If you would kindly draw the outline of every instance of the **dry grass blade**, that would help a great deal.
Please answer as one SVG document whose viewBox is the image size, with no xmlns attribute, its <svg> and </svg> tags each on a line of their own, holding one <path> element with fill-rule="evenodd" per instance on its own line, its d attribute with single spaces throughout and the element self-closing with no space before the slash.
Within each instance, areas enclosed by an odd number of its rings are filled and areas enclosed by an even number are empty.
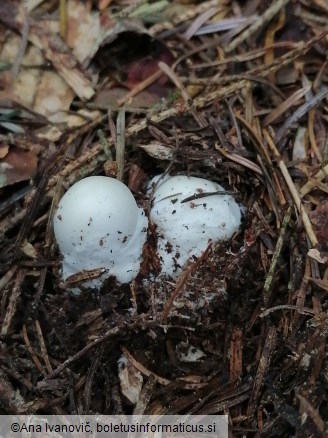
<svg viewBox="0 0 328 438">
<path fill-rule="evenodd" d="M 60 33 L 61 37 L 65 42 L 67 31 L 67 1 L 65 0 L 60 0 Z"/>
<path fill-rule="evenodd" d="M 193 102 L 191 97 L 182 83 L 175 73 L 168 65 L 163 62 L 159 62 L 159 67 L 171 80 L 180 91 L 182 96 L 186 103 L 189 107 L 195 119 L 199 124 L 199 126 L 203 127 L 207 126 L 207 123 L 204 117 L 200 114 L 197 111 L 192 104 L 192 102 Z"/>
<path fill-rule="evenodd" d="M 312 150 L 316 156 L 319 162 L 321 163 L 323 159 L 322 155 L 317 144 L 314 131 L 315 117 L 316 112 L 315 108 L 314 108 L 309 111 L 308 116 L 308 128 L 309 138 Z"/>
<path fill-rule="evenodd" d="M 277 132 L 275 138 L 276 143 L 279 144 L 286 135 L 288 131 L 292 126 L 295 123 L 304 115 L 321 102 L 328 94 L 328 87 L 323 87 L 310 101 L 306 102 L 297 109 L 290 118 L 287 119 L 282 126 Z"/>
<path fill-rule="evenodd" d="M 276 311 L 283 310 L 295 310 L 297 314 L 301 314 L 305 315 L 312 316 L 314 315 L 314 311 L 312 309 L 308 308 L 300 308 L 296 305 L 279 305 L 281 306 L 276 306 L 265 310 L 259 315 L 262 319 L 263 318 L 267 316 Z"/>
<path fill-rule="evenodd" d="M 291 177 L 289 173 L 286 165 L 282 159 L 268 131 L 264 131 L 265 136 L 267 140 L 268 144 L 274 155 L 278 161 L 278 165 L 282 173 L 294 200 L 295 205 L 297 209 L 301 215 L 305 229 L 312 245 L 315 246 L 318 244 L 318 241 L 313 230 L 313 228 L 309 218 L 303 206 L 302 201 Z"/>
<path fill-rule="evenodd" d="M 264 64 L 270 64 L 273 62 L 275 55 L 272 46 L 276 37 L 277 32 L 283 28 L 286 22 L 286 13 L 284 8 L 280 11 L 279 15 L 278 20 L 274 22 L 269 24 L 267 31 L 266 30 L 265 44 L 266 48 L 271 46 L 271 48 L 266 51 L 264 58 Z M 275 82 L 274 74 L 270 74 L 268 78 L 270 81 Z"/>
<path fill-rule="evenodd" d="M 253 143 L 257 152 L 258 156 L 257 158 L 261 166 L 263 172 L 266 178 L 269 183 L 268 188 L 272 202 L 273 207 L 275 211 L 278 222 L 279 224 L 279 217 L 280 215 L 277 208 L 275 199 L 277 199 L 280 205 L 284 206 L 286 203 L 285 197 L 281 188 L 279 180 L 274 170 L 269 153 L 267 149 L 266 145 L 258 135 L 254 128 L 245 120 L 241 117 L 236 115 L 236 120 L 240 122 L 247 131 L 253 141 Z"/>
<path fill-rule="evenodd" d="M 254 129 L 245 119 L 238 115 L 235 115 L 237 121 L 241 123 L 241 125 L 245 128 L 247 132 L 250 136 L 256 149 L 257 153 L 261 156 L 262 156 L 265 161 L 268 165 L 271 161 L 268 151 L 261 139 L 258 135 L 256 131 Z"/>
<path fill-rule="evenodd" d="M 264 48 L 260 48 L 252 50 L 246 53 L 241 54 L 237 54 L 233 56 L 229 57 L 225 57 L 224 59 L 215 61 L 209 63 L 197 64 L 191 66 L 191 68 L 195 70 L 200 69 L 207 69 L 210 67 L 225 65 L 231 63 L 240 63 L 250 61 L 254 59 L 262 57 L 268 50 L 283 48 L 294 49 L 298 47 L 298 43 L 288 42 L 277 42 Z"/>
<path fill-rule="evenodd" d="M 205 11 L 199 16 L 195 19 L 185 33 L 184 36 L 187 40 L 192 38 L 192 37 L 203 24 L 210 18 L 218 13 L 218 8 L 210 8 L 206 11 Z"/>
<path fill-rule="evenodd" d="M 29 26 L 30 28 L 29 20 L 27 16 L 23 24 L 22 30 L 21 41 L 18 53 L 17 53 L 15 61 L 12 66 L 11 71 L 12 76 L 14 79 L 17 75 L 20 68 L 23 57 L 26 51 L 28 40 Z"/>
<path fill-rule="evenodd" d="M 253 171 L 259 175 L 263 176 L 263 173 L 260 167 L 256 164 L 247 159 L 236 154 L 232 154 L 228 152 L 223 148 L 217 145 L 216 144 L 216 149 L 217 149 L 221 152 L 223 156 L 230 160 L 243 166 Z"/>
<path fill-rule="evenodd" d="M 286 234 L 288 225 L 291 218 L 291 207 L 288 207 L 283 220 L 276 246 L 274 253 L 272 257 L 271 265 L 266 278 L 263 289 L 263 297 L 264 305 L 267 306 L 270 300 L 270 291 L 273 286 L 274 275 L 281 253 L 285 239 Z"/>
<path fill-rule="evenodd" d="M 300 394 L 296 394 L 296 396 L 300 403 L 300 412 L 304 415 L 310 417 L 318 430 L 318 434 L 322 434 L 322 436 L 325 436 L 324 431 L 325 433 L 325 424 L 321 417 L 319 413 L 311 404 L 307 399 Z"/>
<path fill-rule="evenodd" d="M 233 40 L 225 49 L 225 53 L 229 53 L 235 49 L 244 41 L 251 36 L 274 17 L 281 9 L 289 3 L 289 0 L 277 0 L 259 17 L 240 35 Z"/>
<path fill-rule="evenodd" d="M 284 102 L 270 113 L 267 115 L 263 121 L 263 126 L 266 126 L 272 123 L 286 112 L 294 105 L 296 105 L 299 100 L 311 89 L 311 86 L 307 86 L 307 87 L 299 89 L 294 93 Z"/>
</svg>

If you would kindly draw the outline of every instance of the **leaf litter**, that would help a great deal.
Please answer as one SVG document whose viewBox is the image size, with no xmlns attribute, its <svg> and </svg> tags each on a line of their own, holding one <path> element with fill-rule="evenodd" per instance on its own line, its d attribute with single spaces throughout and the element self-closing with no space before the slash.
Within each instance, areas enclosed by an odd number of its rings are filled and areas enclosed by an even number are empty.
<svg viewBox="0 0 328 438">
<path fill-rule="evenodd" d="M 327 7 L 323 1 L 257 1 L 153 2 L 79 1 L 56 2 L 4 0 L 0 5 L 0 251 L 0 409 L 2 413 L 93 413 L 230 414 L 231 436 L 325 436 L 327 420 L 327 262 L 327 119 Z M 140 275 L 130 284 L 118 286 L 112 277 L 99 292 L 84 291 L 77 297 L 60 282 L 60 257 L 53 238 L 52 217 L 61 196 L 74 181 L 96 173 L 117 177 L 130 185 L 139 204 L 147 210 L 146 186 L 150 178 L 165 171 L 209 178 L 233 192 L 245 211 L 242 227 L 231 241 L 208 247 L 202 256 L 186 265 L 178 280 L 157 278 L 159 263 L 156 254 L 156 230 L 150 226 Z"/>
</svg>

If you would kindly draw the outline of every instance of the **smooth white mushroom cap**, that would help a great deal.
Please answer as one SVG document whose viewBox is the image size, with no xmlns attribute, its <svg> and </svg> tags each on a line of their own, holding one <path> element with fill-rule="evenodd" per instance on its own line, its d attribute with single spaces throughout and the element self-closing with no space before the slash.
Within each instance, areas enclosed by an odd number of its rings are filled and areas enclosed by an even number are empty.
<svg viewBox="0 0 328 438">
<path fill-rule="evenodd" d="M 99 287 L 109 275 L 115 275 L 118 282 L 123 283 L 131 281 L 139 272 L 143 245 L 146 239 L 147 220 L 142 209 L 138 207 L 130 190 L 121 182 L 112 178 L 101 176 L 93 176 L 81 180 L 72 186 L 63 197 L 60 202 L 54 218 L 54 230 L 56 239 L 63 257 L 62 274 L 64 281 L 68 277 L 84 270 L 91 270 L 99 268 L 106 268 L 106 273 L 102 276 L 85 284 L 90 287 Z"/>
<path fill-rule="evenodd" d="M 224 188 L 214 182 L 201 178 L 180 175 L 172 177 L 168 176 L 162 179 L 157 175 L 150 183 L 151 187 L 158 182 L 154 192 L 153 204 L 150 215 L 151 220 L 156 224 L 158 239 L 157 247 L 162 266 L 162 273 L 173 276 L 179 273 L 181 267 L 193 256 L 199 257 L 207 247 L 210 241 L 215 242 L 229 239 L 239 228 L 241 220 L 241 212 L 240 208 L 232 196 L 223 194 L 217 194 L 203 197 L 185 202 L 180 202 L 187 198 L 213 192 L 224 192 Z"/>
</svg>

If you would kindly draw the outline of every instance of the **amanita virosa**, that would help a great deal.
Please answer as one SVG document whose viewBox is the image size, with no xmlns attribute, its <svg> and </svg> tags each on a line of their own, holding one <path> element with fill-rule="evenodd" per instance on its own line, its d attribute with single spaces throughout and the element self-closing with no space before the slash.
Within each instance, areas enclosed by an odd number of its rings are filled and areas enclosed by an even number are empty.
<svg viewBox="0 0 328 438">
<path fill-rule="evenodd" d="M 121 182 L 112 178 L 100 176 L 93 176 L 81 180 L 72 186 L 61 199 L 54 218 L 54 231 L 63 259 L 61 272 L 64 280 L 76 273 L 98 269 L 104 269 L 100 277 L 87 281 L 83 286 L 99 288 L 110 275 L 115 276 L 118 283 L 127 283 L 136 277 L 139 272 L 142 259 L 143 246 L 146 240 L 148 223 L 143 209 L 138 207 L 130 190 Z M 186 262 L 200 256 L 210 243 L 229 239 L 241 225 L 241 210 L 233 197 L 225 193 L 223 188 L 217 183 L 198 177 L 159 175 L 152 180 L 150 185 L 154 190 L 150 218 L 157 227 L 157 249 L 162 269 L 161 274 L 174 277 L 179 273 Z"/>
<path fill-rule="evenodd" d="M 164 175 L 154 177 L 149 186 L 153 188 L 153 204 L 150 214 L 150 218 L 157 227 L 157 248 L 163 274 L 175 277 L 186 262 L 200 256 L 206 249 L 210 241 L 214 243 L 229 239 L 239 228 L 241 221 L 241 210 L 234 198 L 230 195 L 226 194 L 224 188 L 214 182 L 201 178 L 182 175 L 172 176 Z"/>
<path fill-rule="evenodd" d="M 146 239 L 148 223 L 143 210 L 137 206 L 135 199 L 127 186 L 115 179 L 102 176 L 92 176 L 81 180 L 73 185 L 65 194 L 59 203 L 54 219 L 54 233 L 63 257 L 62 268 L 62 276 L 64 280 L 76 273 L 104 268 L 105 272 L 98 278 L 88 281 L 85 286 L 98 288 L 111 275 L 115 276 L 119 283 L 128 283 L 138 274 L 142 257 L 143 245 Z"/>
</svg>

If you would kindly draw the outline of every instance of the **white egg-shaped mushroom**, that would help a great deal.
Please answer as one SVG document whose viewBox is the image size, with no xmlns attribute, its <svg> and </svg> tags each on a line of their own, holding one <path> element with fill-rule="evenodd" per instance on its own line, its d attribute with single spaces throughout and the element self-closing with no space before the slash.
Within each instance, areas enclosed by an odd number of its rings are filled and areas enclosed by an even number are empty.
<svg viewBox="0 0 328 438">
<path fill-rule="evenodd" d="M 164 177 L 160 175 L 153 178 L 150 184 L 154 191 L 153 196 L 153 202 L 150 214 L 151 221 L 157 226 L 157 248 L 163 273 L 173 277 L 181 272 L 181 268 L 189 259 L 200 256 L 206 249 L 210 241 L 214 243 L 229 239 L 239 228 L 241 221 L 241 209 L 233 197 L 224 193 L 224 188 L 214 182 L 201 178 L 182 175 Z"/>
<path fill-rule="evenodd" d="M 64 280 L 74 274 L 81 272 L 104 268 L 106 272 L 98 278 L 88 281 L 84 286 L 99 288 L 105 279 L 111 275 L 115 276 L 119 283 L 125 283 L 131 281 L 138 274 L 142 257 L 142 251 L 145 240 L 148 223 L 143 210 L 137 206 L 135 199 L 127 186 L 115 179 L 102 176 L 91 176 L 83 179 L 74 184 L 65 194 L 59 203 L 54 219 L 54 233 L 63 257 L 62 270 L 62 276 Z"/>
</svg>

